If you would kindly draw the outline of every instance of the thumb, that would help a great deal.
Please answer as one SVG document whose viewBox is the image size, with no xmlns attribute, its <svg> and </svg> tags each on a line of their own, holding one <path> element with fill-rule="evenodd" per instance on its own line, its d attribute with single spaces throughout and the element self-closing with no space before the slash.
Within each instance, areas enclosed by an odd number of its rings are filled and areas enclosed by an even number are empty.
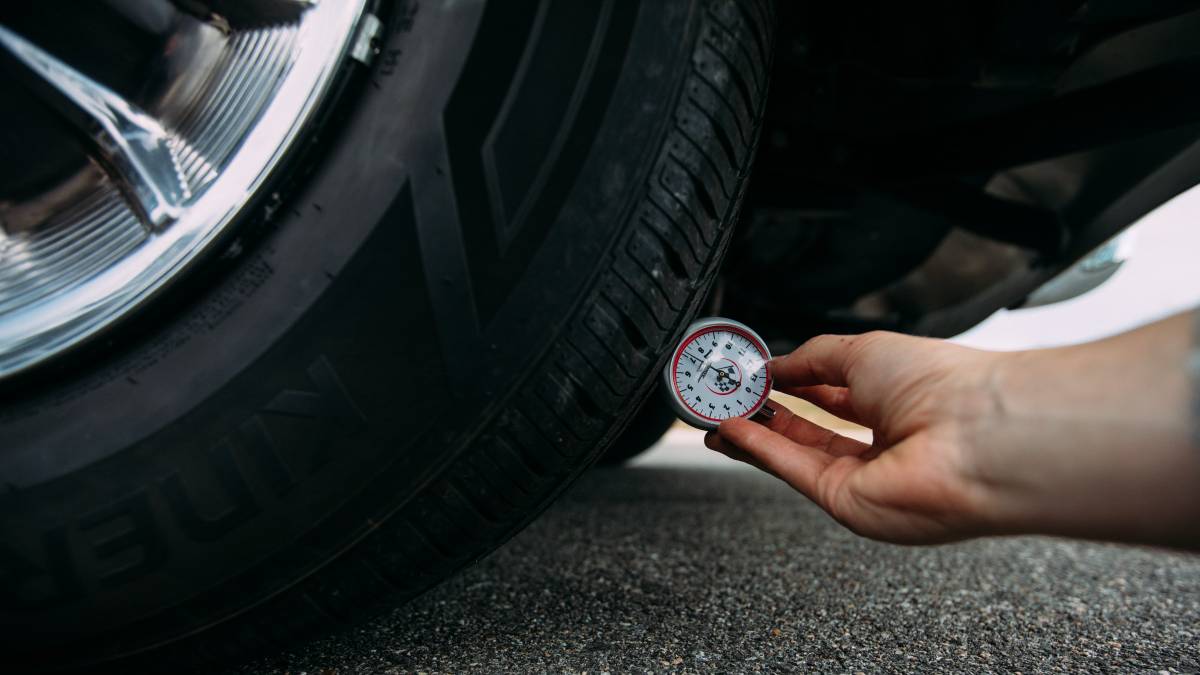
<svg viewBox="0 0 1200 675">
<path fill-rule="evenodd" d="M 822 335 L 810 339 L 790 354 L 771 360 L 770 372 L 776 387 L 804 387 L 818 385 L 847 386 L 855 357 L 872 334 L 851 336 L 841 335 Z"/>
</svg>

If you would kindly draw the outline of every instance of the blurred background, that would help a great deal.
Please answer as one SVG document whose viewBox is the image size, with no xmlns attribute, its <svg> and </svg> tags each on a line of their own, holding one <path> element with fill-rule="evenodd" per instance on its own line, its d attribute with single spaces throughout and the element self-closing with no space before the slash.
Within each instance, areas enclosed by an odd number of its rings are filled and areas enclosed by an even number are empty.
<svg viewBox="0 0 1200 675">
<path fill-rule="evenodd" d="M 1002 310 L 978 326 L 954 339 L 957 343 L 985 349 L 1010 350 L 1054 346 L 1084 342 L 1123 332 L 1144 324 L 1200 305 L 1200 271 L 1197 260 L 1200 249 L 1200 215 L 1200 189 L 1193 188 L 1153 212 L 1128 230 L 1132 237 L 1130 257 L 1114 276 L 1098 288 L 1078 298 L 1047 306 L 1013 311 Z"/>
</svg>

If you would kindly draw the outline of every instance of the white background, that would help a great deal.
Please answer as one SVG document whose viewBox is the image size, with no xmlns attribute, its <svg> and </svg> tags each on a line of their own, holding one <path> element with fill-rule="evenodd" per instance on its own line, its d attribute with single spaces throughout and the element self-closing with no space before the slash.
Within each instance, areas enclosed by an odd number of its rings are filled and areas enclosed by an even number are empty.
<svg viewBox="0 0 1200 675">
<path fill-rule="evenodd" d="M 1167 203 L 1133 226 L 1134 239 L 1130 259 L 1106 282 L 1091 292 L 1072 300 L 1043 307 L 1012 311 L 1002 310 L 980 325 L 953 340 L 960 343 L 981 348 L 1010 350 L 1078 343 L 1115 334 L 1200 305 L 1200 193 L 1199 186 Z"/>
</svg>

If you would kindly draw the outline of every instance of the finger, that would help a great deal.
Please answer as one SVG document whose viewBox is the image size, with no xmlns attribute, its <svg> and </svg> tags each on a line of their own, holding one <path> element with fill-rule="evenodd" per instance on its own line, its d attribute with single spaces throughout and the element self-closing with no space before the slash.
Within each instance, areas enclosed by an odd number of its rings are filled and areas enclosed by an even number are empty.
<svg viewBox="0 0 1200 675">
<path fill-rule="evenodd" d="M 800 398 L 843 420 L 862 425 L 861 419 L 854 409 L 849 388 L 826 385 L 813 385 L 796 387 L 776 387 L 777 391 Z"/>
<path fill-rule="evenodd" d="M 768 470 L 817 503 L 821 504 L 818 488 L 821 475 L 835 458 L 817 449 L 796 443 L 776 432 L 761 425 L 738 418 L 722 422 L 718 430 L 720 437 L 753 457 Z"/>
<path fill-rule="evenodd" d="M 871 449 L 869 445 L 836 433 L 793 413 L 783 406 L 772 401 L 769 405 L 777 411 L 773 418 L 760 424 L 798 444 L 815 448 L 835 456 L 857 456 Z"/>
<path fill-rule="evenodd" d="M 824 384 L 838 386 L 847 386 L 848 372 L 856 345 L 864 336 L 823 335 L 810 339 L 790 354 L 773 359 L 770 363 L 769 371 L 776 386 L 792 387 Z"/>
<path fill-rule="evenodd" d="M 716 431 L 711 431 L 706 434 L 704 443 L 707 447 L 720 453 L 732 459 L 752 466 L 767 473 L 778 476 L 765 466 L 759 462 L 756 458 L 725 440 Z"/>
</svg>

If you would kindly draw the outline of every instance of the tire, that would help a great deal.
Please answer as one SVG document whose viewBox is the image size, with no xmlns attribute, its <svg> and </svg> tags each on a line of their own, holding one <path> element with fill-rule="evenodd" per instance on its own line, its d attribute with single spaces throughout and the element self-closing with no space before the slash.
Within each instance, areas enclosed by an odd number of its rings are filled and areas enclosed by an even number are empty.
<svg viewBox="0 0 1200 675">
<path fill-rule="evenodd" d="M 660 440 L 677 420 L 674 410 L 658 396 L 651 396 L 636 413 L 617 440 L 606 450 L 597 463 L 603 466 L 620 466 L 649 449 Z"/>
<path fill-rule="evenodd" d="M 0 393 L 0 632 L 9 669 L 54 669 L 103 662 L 210 669 L 313 636 L 420 593 L 510 538 L 606 448 L 651 389 L 672 341 L 693 317 L 727 247 L 754 153 L 766 91 L 773 30 L 768 0 L 530 2 L 384 3 L 387 31 L 371 72 L 317 137 L 327 149 L 310 159 L 307 175 L 255 233 L 231 242 L 202 281 L 163 297 L 138 323 L 70 363 Z"/>
</svg>

